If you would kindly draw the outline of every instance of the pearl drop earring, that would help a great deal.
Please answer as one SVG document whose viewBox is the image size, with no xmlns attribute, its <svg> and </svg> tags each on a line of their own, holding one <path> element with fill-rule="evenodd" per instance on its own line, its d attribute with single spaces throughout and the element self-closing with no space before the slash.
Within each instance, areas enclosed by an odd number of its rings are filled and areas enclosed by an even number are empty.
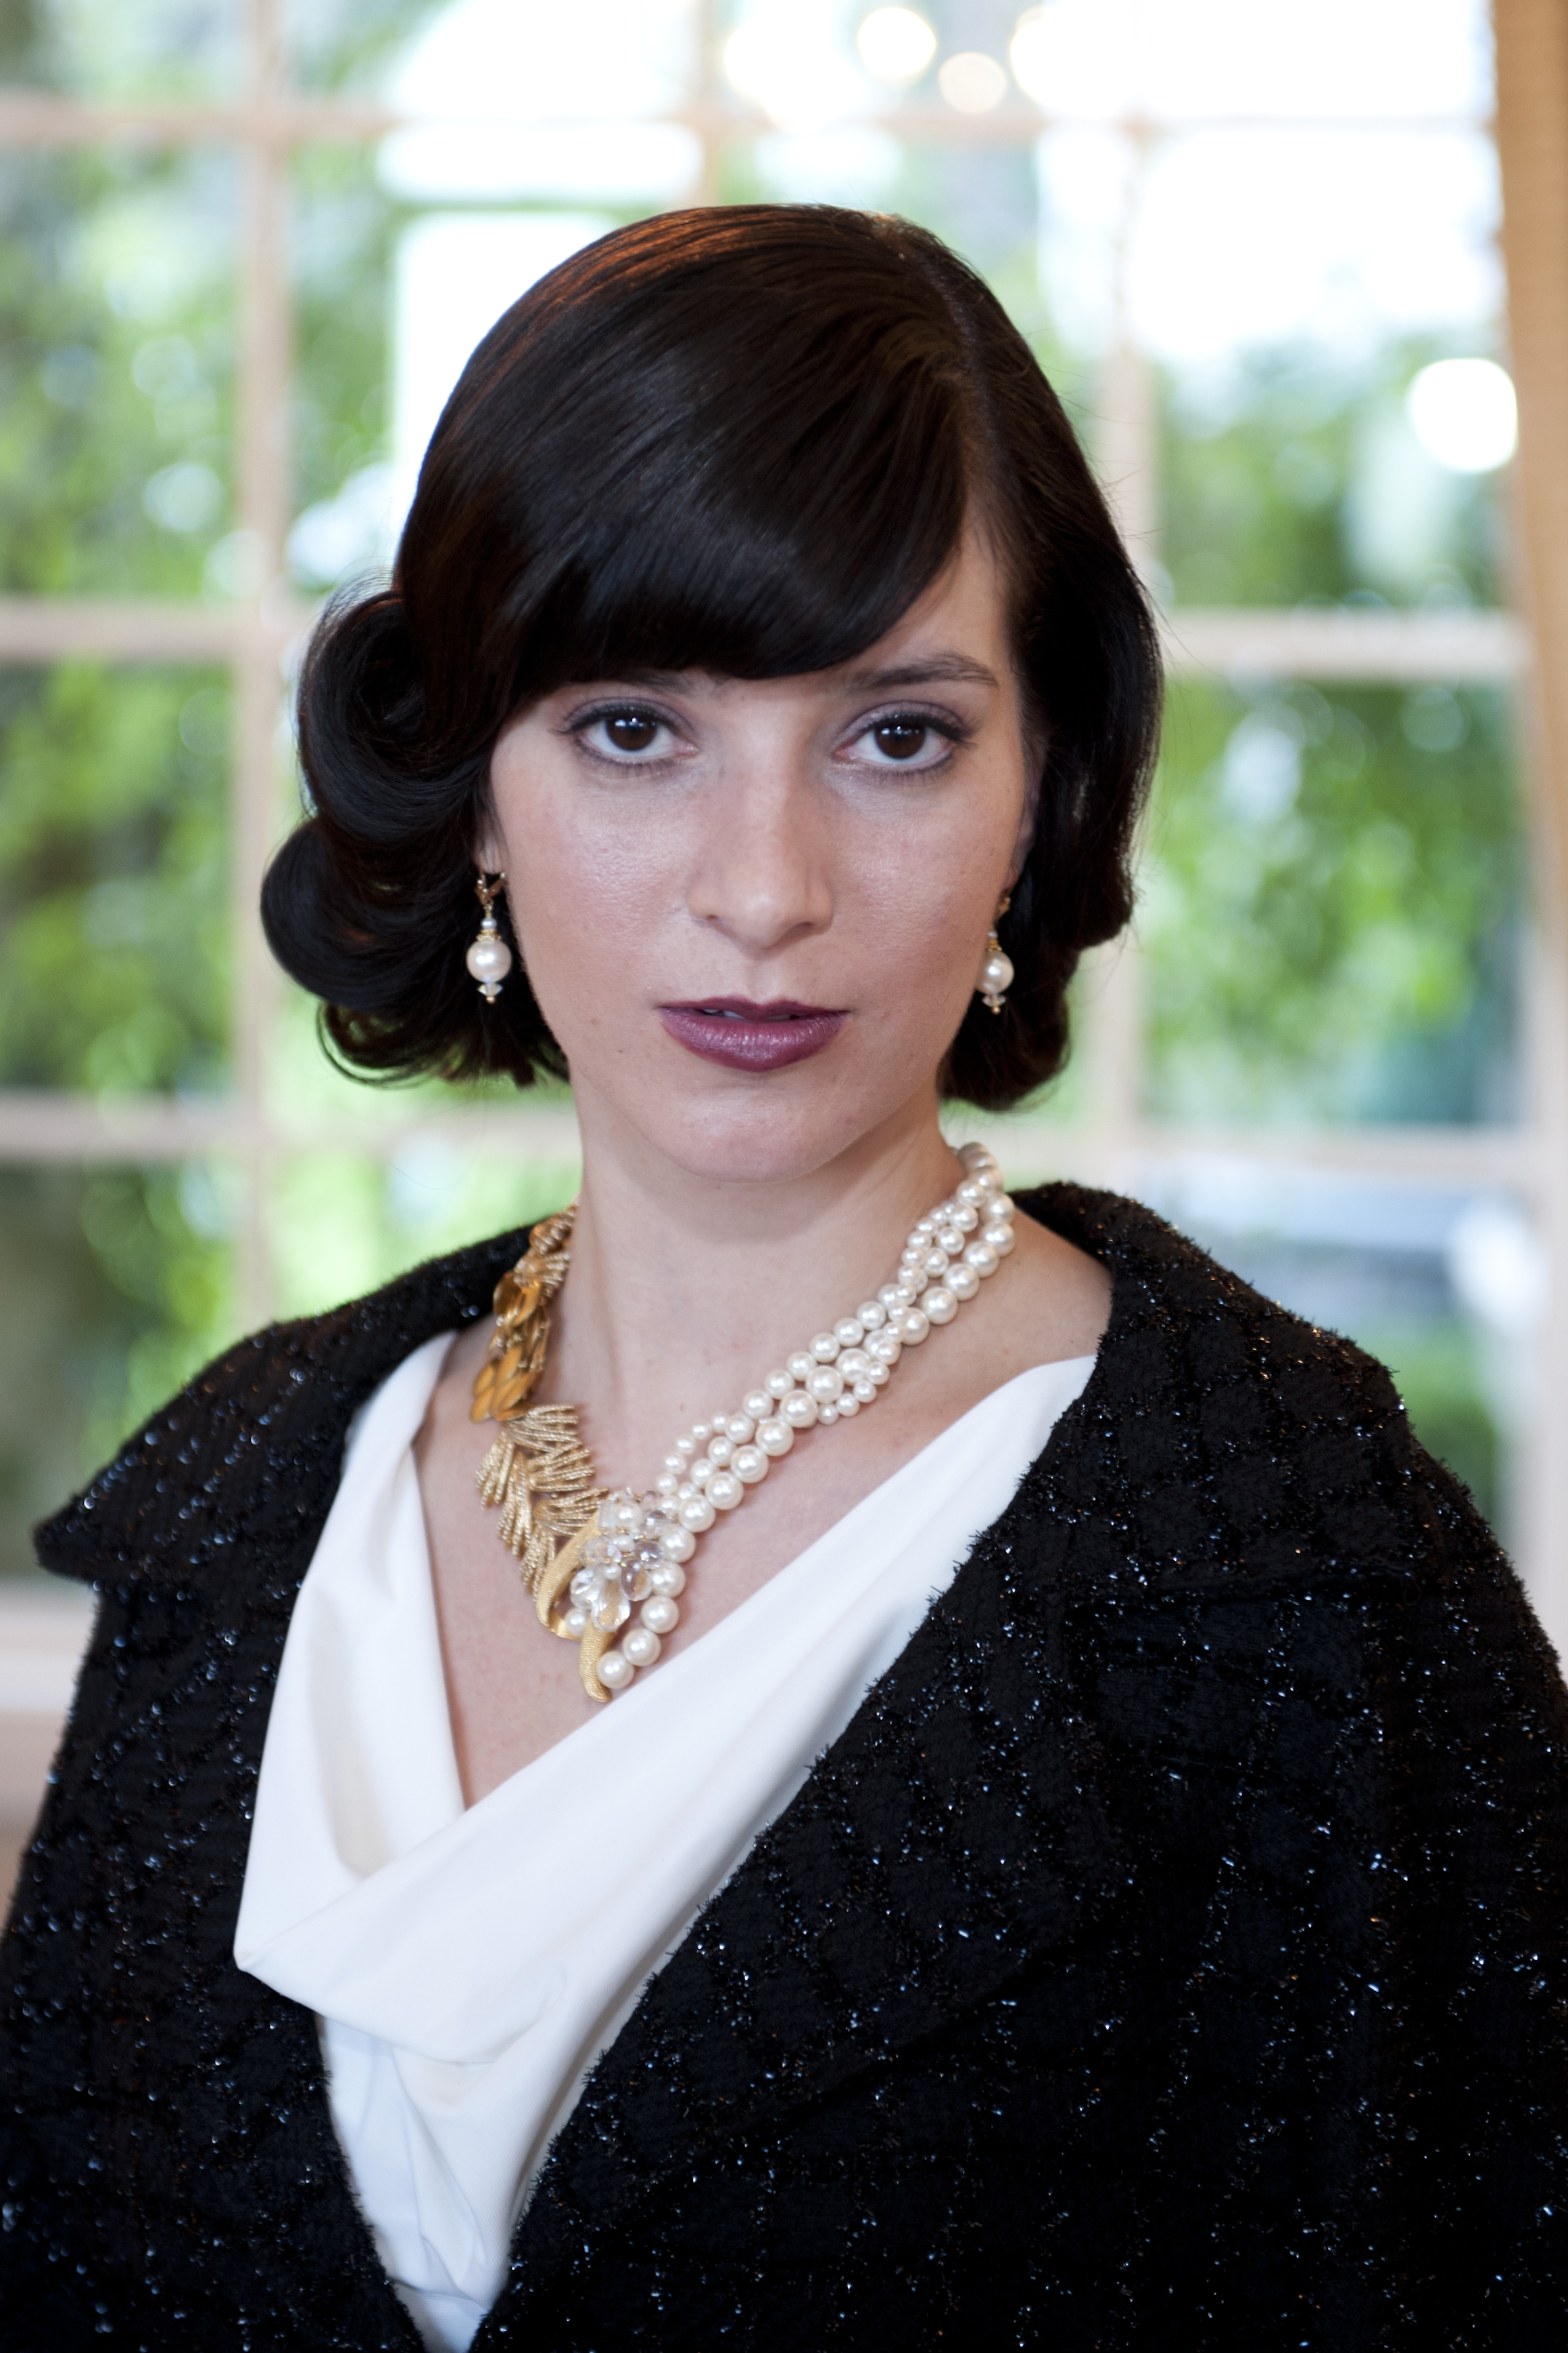
<svg viewBox="0 0 1568 2353">
<path fill-rule="evenodd" d="M 999 1015 L 1005 1002 L 1005 993 L 1015 980 L 1015 966 L 1001 947 L 995 926 L 1010 906 L 1010 894 L 1005 894 L 1001 901 L 986 944 L 986 951 L 976 980 L 976 990 L 991 1013 Z"/>
<path fill-rule="evenodd" d="M 506 881 L 505 872 L 498 874 L 492 885 L 481 869 L 475 887 L 484 913 L 479 930 L 467 951 L 466 965 L 486 1003 L 494 1003 L 513 961 L 510 948 L 500 937 L 492 906 Z"/>
</svg>

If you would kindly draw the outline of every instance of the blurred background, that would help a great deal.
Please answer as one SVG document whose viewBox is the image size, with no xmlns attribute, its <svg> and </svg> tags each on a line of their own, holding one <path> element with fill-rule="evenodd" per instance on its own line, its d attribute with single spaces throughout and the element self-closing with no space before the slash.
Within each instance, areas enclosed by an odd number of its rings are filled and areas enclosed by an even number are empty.
<svg viewBox="0 0 1568 2353">
<path fill-rule="evenodd" d="M 387 564 L 428 432 L 472 343 L 533 279 L 604 228 L 668 206 L 786 197 L 898 210 L 933 227 L 986 276 L 1037 353 L 1091 450 L 1164 618 L 1172 704 L 1133 936 L 1084 972 L 1069 1072 L 1018 1116 L 952 1124 L 990 1137 L 1015 1180 L 1068 1173 L 1138 1193 L 1282 1302 L 1363 1342 L 1394 1366 L 1419 1434 L 1471 1486 L 1568 1643 L 1568 1474 L 1553 1414 L 1563 1368 L 1548 1304 L 1568 1254 L 1568 1072 L 1555 884 L 1554 710 L 1530 693 L 1530 607 L 1551 619 L 1549 439 L 1521 371 L 1533 321 L 1550 391 L 1552 166 L 1535 116 L 1552 0 L 1498 3 L 1430 0 L 923 0 L 917 8 L 806 0 L 0 0 L 0 1818 L 27 1816 L 70 1684 L 83 1606 L 34 1573 L 27 1534 L 174 1386 L 241 1330 L 350 1297 L 424 1257 L 560 1204 L 574 1182 L 576 1133 L 565 1094 L 369 1092 L 332 1075 L 313 1040 L 313 1009 L 268 965 L 254 914 L 261 867 L 297 808 L 288 685 L 316 603 Z"/>
</svg>

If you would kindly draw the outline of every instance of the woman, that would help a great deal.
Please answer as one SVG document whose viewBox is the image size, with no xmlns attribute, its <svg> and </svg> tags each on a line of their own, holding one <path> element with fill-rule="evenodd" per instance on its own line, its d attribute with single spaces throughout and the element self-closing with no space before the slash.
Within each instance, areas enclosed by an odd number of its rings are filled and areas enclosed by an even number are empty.
<svg viewBox="0 0 1568 2353">
<path fill-rule="evenodd" d="M 927 2346 L 1531 2346 L 1557 2340 L 1563 2281 L 1563 1696 L 1543 1637 L 1466 1494 L 1415 1446 L 1381 1369 L 1250 1293 L 1134 1204 L 1059 1185 L 1009 1205 L 992 1163 L 943 1141 L 941 1099 L 1005 1107 L 1060 1067 L 1076 959 L 1127 919 L 1127 851 L 1155 736 L 1158 661 L 1144 601 L 1055 398 L 991 295 L 923 232 L 842 212 L 763 207 L 671 216 L 606 237 L 527 295 L 479 347 L 432 441 L 391 587 L 327 617 L 302 681 L 301 748 L 313 808 L 268 877 L 268 934 L 350 1067 L 376 1074 L 571 1071 L 585 1155 L 576 1208 L 243 1345 L 196 1381 L 40 1537 L 45 1562 L 101 1588 L 96 1636 L 5 1947 L 8 2342 L 309 2348 Z"/>
</svg>

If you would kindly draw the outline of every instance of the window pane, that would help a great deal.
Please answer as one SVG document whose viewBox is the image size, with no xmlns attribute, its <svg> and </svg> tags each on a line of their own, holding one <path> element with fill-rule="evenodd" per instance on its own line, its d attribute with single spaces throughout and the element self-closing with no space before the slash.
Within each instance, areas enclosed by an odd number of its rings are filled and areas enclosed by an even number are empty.
<svg viewBox="0 0 1568 2353">
<path fill-rule="evenodd" d="M 1308 1124 L 1313 1121 L 1495 1121 L 1518 1115 L 1517 963 L 1522 893 L 1522 847 L 1509 699 L 1498 690 L 1185 683 L 1173 691 L 1152 824 L 1142 933 L 1149 950 L 1150 1107 L 1165 1116 Z"/>
<path fill-rule="evenodd" d="M 504 1157 L 481 1157 L 434 1137 L 403 1144 L 388 1161 L 341 1153 L 300 1154 L 279 1166 L 268 1181 L 267 1205 L 269 1239 L 277 1270 L 280 1312 L 288 1314 L 313 1314 L 374 1288 L 416 1263 L 558 1210 L 575 1197 L 582 1171 L 576 1160 L 518 1163 Z"/>
<path fill-rule="evenodd" d="M 211 1094 L 224 1082 L 228 1042 L 226 810 L 229 699 L 222 673 L 205 669 L 111 668 L 89 661 L 0 671 L 0 1085 L 138 1092 L 160 1090 Z"/>
<path fill-rule="evenodd" d="M 1356 596 L 1402 605 L 1499 602 L 1501 470 L 1512 448 L 1511 389 L 1493 362 L 1436 386 L 1422 372 L 1439 360 L 1490 361 L 1498 340 L 1502 286 L 1494 242 L 1499 204 L 1494 153 L 1479 131 L 1395 135 L 1373 132 L 1213 133 L 1178 138 L 1154 151 L 1128 203 L 1128 300 L 1133 331 L 1164 372 L 1164 559 L 1179 603 L 1282 603 Z"/>
<path fill-rule="evenodd" d="M 1438 463 L 1422 445 L 1409 413 L 1423 372 L 1451 356 L 1439 339 L 1394 341 L 1362 353 L 1338 353 L 1321 344 L 1285 345 L 1238 353 L 1220 373 L 1164 375 L 1162 385 L 1163 560 L 1178 606 L 1331 604 L 1416 606 L 1440 609 L 1503 603 L 1505 558 L 1502 476 L 1495 470 L 1464 472 Z"/>
<path fill-rule="evenodd" d="M 226 1238 L 234 1218 L 235 1177 L 219 1166 L 0 1168 L 0 1278 L 6 1300 L 7 1345 L 0 1358 L 0 1576 L 24 1573 L 34 1565 L 28 1531 L 39 1516 L 57 1508 L 135 1426 L 234 1334 Z"/>
<path fill-rule="evenodd" d="M 242 0 L 15 0 L 0 18 L 0 80 L 62 91 L 83 98 L 119 100 L 219 97 L 232 95 L 239 78 L 242 32 Z"/>
<path fill-rule="evenodd" d="M 236 179 L 232 156 L 214 150 L 165 155 L 104 150 L 0 155 L 0 593 L 228 594 L 231 585 L 230 522 Z"/>
</svg>

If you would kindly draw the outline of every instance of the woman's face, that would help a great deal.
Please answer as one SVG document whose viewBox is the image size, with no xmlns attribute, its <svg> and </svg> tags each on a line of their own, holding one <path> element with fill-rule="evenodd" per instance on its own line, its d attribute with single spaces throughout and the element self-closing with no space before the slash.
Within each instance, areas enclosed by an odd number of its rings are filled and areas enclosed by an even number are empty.
<svg viewBox="0 0 1568 2353">
<path fill-rule="evenodd" d="M 694 674 L 595 681 L 554 692 L 518 716 L 500 736 L 491 765 L 493 826 L 479 851 L 489 869 L 504 869 L 512 920 L 542 1013 L 567 1056 L 584 1128 L 606 1132 L 709 1180 L 779 1181 L 808 1175 L 900 1119 L 929 1116 L 939 1065 L 970 999 L 989 929 L 1026 844 L 1031 781 L 1000 570 L 983 536 L 971 533 L 947 571 L 877 646 L 838 669 L 748 682 Z"/>
</svg>

